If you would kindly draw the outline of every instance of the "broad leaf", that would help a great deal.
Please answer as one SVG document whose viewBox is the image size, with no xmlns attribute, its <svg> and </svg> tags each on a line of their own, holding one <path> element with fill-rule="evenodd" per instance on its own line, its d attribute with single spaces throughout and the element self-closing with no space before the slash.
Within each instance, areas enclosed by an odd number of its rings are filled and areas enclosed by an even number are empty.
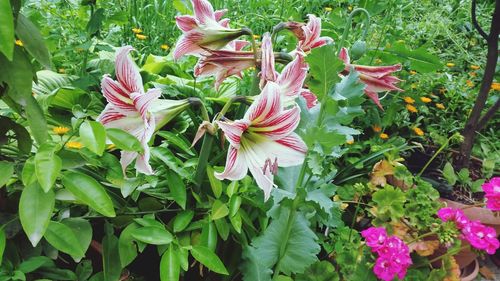
<svg viewBox="0 0 500 281">
<path fill-rule="evenodd" d="M 0 161 L 0 172 L 1 170 L 0 179 L 0 188 L 6 184 L 11 178 L 14 173 L 14 163 L 10 162 L 2 161 Z"/>
<path fill-rule="evenodd" d="M 104 281 L 114 281 L 119 280 L 120 275 L 122 270 L 120 261 L 119 248 L 119 241 L 117 237 L 111 233 L 106 230 L 107 234 L 104 237 L 102 243 L 103 249 L 102 257 L 103 265 L 103 271 Z"/>
<path fill-rule="evenodd" d="M 76 198 L 86 204 L 91 208 L 105 216 L 110 217 L 115 217 L 115 213 L 113 203 L 102 185 L 93 178 L 84 174 L 76 172 L 68 172 L 63 174 L 62 181 L 64 187 L 74 194 Z"/>
<path fill-rule="evenodd" d="M 101 156 L 105 149 L 106 145 L 106 131 L 104 127 L 101 123 L 94 121 L 88 121 L 83 123 L 80 127 L 79 131 L 81 140 L 85 147 L 86 147 L 93 152 L 100 156 Z"/>
<path fill-rule="evenodd" d="M 20 47 L 15 47 L 12 61 L 8 61 L 4 56 L 0 55 L 0 67 L 3 69 L 7 69 L 10 71 L 4 71 L 0 72 L 0 82 L 5 82 L 8 86 L 7 94 L 17 103 L 25 107 L 28 99 L 32 98 L 31 86 L 33 74 L 32 66 L 29 59 Z M 0 28 L 4 28 L 2 25 Z"/>
<path fill-rule="evenodd" d="M 407 60 L 410 64 L 410 68 L 418 72 L 423 73 L 427 73 L 435 71 L 441 69 L 443 65 L 438 57 L 429 53 L 426 49 L 422 47 L 415 50 L 411 50 L 407 48 L 404 44 L 396 44 L 391 48 L 387 48 L 378 51 L 380 54 L 382 56 L 393 61 L 401 62 Z"/>
<path fill-rule="evenodd" d="M 11 7 L 9 0 L 0 0 L 0 52 L 6 56 L 8 60 L 12 60 L 14 48 L 14 22 L 13 15 Z"/>
<path fill-rule="evenodd" d="M 51 61 L 49 52 L 40 33 L 38 29 L 31 21 L 21 14 L 19 14 L 17 18 L 16 33 L 17 36 L 23 43 L 24 48 L 42 65 L 47 68 L 51 68 Z"/>
<path fill-rule="evenodd" d="M 309 81 L 308 85 L 311 90 L 317 97 L 319 101 L 322 101 L 324 96 L 326 96 L 335 83 L 340 79 L 338 75 L 343 69 L 343 62 L 337 58 L 334 46 L 330 44 L 322 47 L 313 49 L 309 55 L 306 58 L 307 63 L 309 64 L 311 77 Z"/>
<path fill-rule="evenodd" d="M 212 206 L 211 213 L 211 218 L 212 220 L 216 220 L 224 217 L 228 215 L 229 214 L 229 210 L 226 204 L 225 204 L 218 200 L 215 200 Z"/>
<path fill-rule="evenodd" d="M 125 131 L 118 129 L 114 128 L 110 128 L 106 130 L 107 137 L 120 149 L 126 151 L 135 151 L 142 152 L 142 146 L 140 142 L 137 138 Z"/>
<path fill-rule="evenodd" d="M 163 254 L 160 263 L 160 281 L 179 281 L 180 271 L 180 262 L 177 253 L 174 249 L 174 245 L 170 244 L 167 250 Z"/>
<path fill-rule="evenodd" d="M 194 258 L 202 264 L 212 271 L 213 271 L 220 274 L 229 275 L 229 273 L 224 265 L 218 256 L 208 248 L 204 246 L 193 246 L 191 250 L 191 253 Z"/>
<path fill-rule="evenodd" d="M 63 220 L 62 219 L 61 223 L 69 227 L 73 232 L 79 241 L 80 247 L 84 252 L 89 248 L 92 238 L 92 227 L 88 221 L 84 219 L 78 218 L 67 218 Z M 73 256 L 72 258 L 76 261 L 79 262 L 80 257 Z"/>
<path fill-rule="evenodd" d="M 82 258 L 85 254 L 86 249 L 83 249 L 80 242 L 78 238 L 75 234 L 70 227 L 62 223 L 58 222 L 51 221 L 45 233 L 44 237 L 52 246 L 58 250 L 68 254 L 73 257 Z"/>
<path fill-rule="evenodd" d="M 36 246 L 46 231 L 54 208 L 55 198 L 53 191 L 44 192 L 38 183 L 34 183 L 27 186 L 23 189 L 19 203 L 19 217 L 22 226 L 28 238 L 34 247 Z"/>
<path fill-rule="evenodd" d="M 0 264 L 2 264 L 3 256 L 6 245 L 6 236 L 3 228 L 4 227 L 0 228 Z"/>
<path fill-rule="evenodd" d="M 221 196 L 222 192 L 222 182 L 214 176 L 214 169 L 210 166 L 208 165 L 206 169 L 212 191 L 217 199 L 218 198 Z"/>
<path fill-rule="evenodd" d="M 35 140 L 39 144 L 43 144 L 48 138 L 48 134 L 47 123 L 42 109 L 37 101 L 34 97 L 30 96 L 26 101 L 26 113 L 31 132 Z M 31 92 L 31 86 L 30 89 Z"/>
<path fill-rule="evenodd" d="M 135 223 L 131 223 L 122 231 L 120 235 L 118 244 L 119 252 L 121 267 L 125 267 L 129 264 L 136 258 L 137 254 L 137 247 L 135 243 L 133 238 L 132 233 L 135 229 L 139 228 L 139 225 Z"/>
<path fill-rule="evenodd" d="M 152 226 L 148 226 L 135 229 L 131 232 L 132 237 L 137 240 L 148 244 L 159 245 L 165 245 L 170 243 L 174 240 L 172 234 L 163 228 Z"/>
<path fill-rule="evenodd" d="M 190 210 L 185 210 L 176 215 L 174 219 L 173 226 L 173 231 L 175 232 L 179 232 L 185 229 L 189 224 L 193 218 L 194 216 L 194 211 Z"/>
<path fill-rule="evenodd" d="M 173 171 L 169 169 L 166 173 L 165 175 L 167 182 L 171 195 L 176 203 L 183 209 L 185 209 L 186 205 L 186 197 L 187 199 L 186 191 L 186 187 L 182 179 L 178 174 Z"/>
</svg>

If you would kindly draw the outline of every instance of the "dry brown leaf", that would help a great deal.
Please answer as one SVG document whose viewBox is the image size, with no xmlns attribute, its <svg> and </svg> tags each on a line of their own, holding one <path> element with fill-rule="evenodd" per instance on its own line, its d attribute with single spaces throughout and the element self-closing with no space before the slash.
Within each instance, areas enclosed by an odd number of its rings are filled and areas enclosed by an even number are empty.
<svg viewBox="0 0 500 281">
<path fill-rule="evenodd" d="M 496 275 L 495 274 L 495 273 L 490 270 L 487 266 L 482 266 L 484 267 L 480 267 L 479 271 L 480 273 L 485 279 L 490 280 L 495 280 Z"/>
<path fill-rule="evenodd" d="M 372 172 L 370 175 L 371 176 L 370 181 L 373 185 L 378 186 L 384 186 L 387 182 L 387 178 L 386 180 L 385 176 L 394 174 L 394 169 L 393 165 L 386 160 L 381 160 L 374 165 Z"/>
<path fill-rule="evenodd" d="M 454 258 L 452 256 L 450 259 L 451 264 L 451 268 L 447 268 L 448 274 L 449 275 L 442 280 L 444 281 L 460 281 L 460 269 L 458 264 Z"/>
<path fill-rule="evenodd" d="M 405 237 L 410 229 L 404 224 L 400 222 L 393 222 L 395 223 L 391 223 L 391 225 L 393 229 L 393 234 L 397 236 L 402 239 Z"/>
<path fill-rule="evenodd" d="M 433 254 L 435 250 L 439 248 L 439 241 L 437 240 L 430 240 L 428 241 L 419 241 L 411 244 L 411 248 L 416 251 L 418 255 L 423 256 L 429 256 Z"/>
</svg>

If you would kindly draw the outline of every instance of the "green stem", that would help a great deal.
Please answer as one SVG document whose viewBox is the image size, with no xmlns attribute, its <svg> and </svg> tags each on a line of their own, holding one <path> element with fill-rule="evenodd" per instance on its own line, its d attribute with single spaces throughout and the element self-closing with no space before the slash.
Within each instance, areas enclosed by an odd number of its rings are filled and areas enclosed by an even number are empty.
<svg viewBox="0 0 500 281">
<path fill-rule="evenodd" d="M 247 32 L 248 36 L 250 36 L 251 41 L 252 49 L 254 56 L 255 70 L 253 78 L 252 85 L 250 92 L 250 95 L 257 95 L 260 89 L 259 88 L 259 82 L 258 71 L 259 73 L 258 54 L 257 45 L 254 36 L 253 32 L 249 29 L 245 29 Z"/>
<path fill-rule="evenodd" d="M 471 246 L 467 245 L 460 248 L 459 250 L 455 251 L 448 252 L 429 261 L 429 264 L 432 264 L 434 262 L 442 259 L 449 256 L 452 256 L 460 252 L 461 251 L 470 247 Z"/>
<path fill-rule="evenodd" d="M 362 40 L 365 40 L 367 35 L 370 24 L 370 16 L 369 12 L 365 9 L 361 8 L 355 8 L 350 14 L 347 20 L 341 39 L 339 42 L 338 49 L 338 53 L 342 49 L 343 45 L 347 38 L 349 34 L 351 28 L 353 16 L 359 13 L 363 13 L 366 15 L 365 24 L 362 37 Z"/>
<path fill-rule="evenodd" d="M 246 100 L 246 97 L 244 96 L 235 96 L 228 100 L 221 110 L 216 116 L 214 119 L 213 124 L 216 130 L 218 129 L 218 125 L 217 125 L 216 121 L 220 120 L 227 112 L 230 108 L 233 103 L 242 101 Z"/>
<path fill-rule="evenodd" d="M 446 140 L 431 158 L 424 166 L 416 176 L 416 177 L 420 177 L 434 159 L 449 145 L 450 141 L 454 136 L 455 135 L 452 135 Z"/>
<path fill-rule="evenodd" d="M 433 231 L 423 234 L 408 242 L 407 244 L 411 244 L 420 240 L 423 238 L 437 234 L 435 233 L 437 232 L 432 232 Z"/>
<path fill-rule="evenodd" d="M 210 155 L 211 152 L 214 139 L 214 136 L 213 136 L 209 134 L 205 134 L 204 137 L 201 150 L 200 153 L 197 167 L 195 177 L 195 183 L 197 188 L 199 189 L 203 181 L 206 174 L 206 167 L 208 163 L 208 159 Z M 196 190 L 197 193 L 200 190 Z"/>
</svg>

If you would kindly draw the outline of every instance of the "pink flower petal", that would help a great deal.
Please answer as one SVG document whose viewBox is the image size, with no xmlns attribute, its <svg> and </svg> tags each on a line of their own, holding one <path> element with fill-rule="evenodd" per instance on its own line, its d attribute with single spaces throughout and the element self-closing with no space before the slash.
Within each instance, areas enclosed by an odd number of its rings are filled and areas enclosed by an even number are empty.
<svg viewBox="0 0 500 281">
<path fill-rule="evenodd" d="M 298 106 L 295 106 L 292 108 L 284 111 L 271 117 L 271 118 L 266 119 L 259 123 L 252 126 L 251 131 L 267 136 L 270 140 L 278 140 L 283 138 L 291 134 L 295 130 L 299 123 L 300 119 L 300 110 Z"/>
<path fill-rule="evenodd" d="M 220 21 L 222 17 L 226 14 L 228 10 L 226 9 L 220 9 L 222 10 L 218 10 L 214 12 L 214 16 L 216 21 Z"/>
<path fill-rule="evenodd" d="M 117 79 L 123 88 L 130 93 L 135 92 L 140 93 L 144 92 L 142 78 L 140 75 L 139 70 L 136 64 L 132 60 L 129 56 L 130 51 L 135 50 L 130 46 L 126 46 L 119 48 L 118 53 L 116 57 L 115 67 Z"/>
<path fill-rule="evenodd" d="M 203 24 L 207 23 L 207 21 L 214 21 L 216 20 L 214 10 L 212 6 L 209 1 L 205 0 L 192 0 L 192 2 L 194 10 L 195 17 L 198 21 L 199 22 Z"/>
<path fill-rule="evenodd" d="M 135 107 L 145 121 L 147 118 L 147 114 L 149 110 L 151 103 L 159 98 L 161 94 L 161 90 L 159 89 L 150 89 L 144 94 L 139 94 L 133 93 L 132 95 L 132 99 Z"/>
<path fill-rule="evenodd" d="M 262 92 L 255 101 L 251 105 L 246 113 L 244 118 L 249 120 L 253 123 L 257 123 L 279 113 L 282 108 L 282 103 L 279 88 L 277 84 L 273 82 L 267 83 Z"/>
<path fill-rule="evenodd" d="M 277 78 L 277 74 L 275 70 L 275 63 L 273 49 L 270 34 L 266 32 L 263 37 L 262 41 L 261 52 L 262 50 L 261 67 L 260 77 L 261 79 L 260 84 L 261 88 L 264 87 L 266 81 L 275 81 Z"/>
<path fill-rule="evenodd" d="M 101 88 L 104 96 L 108 102 L 119 108 L 127 109 L 131 109 L 133 106 L 132 101 L 128 92 L 118 83 L 109 77 L 109 75 L 105 75 L 101 82 Z"/>
<path fill-rule="evenodd" d="M 238 149 L 240 148 L 240 144 L 241 136 L 242 135 L 244 131 L 246 131 L 249 126 L 249 123 L 244 120 L 238 120 L 233 122 L 217 121 L 217 123 L 221 129 L 232 146 Z"/>
<path fill-rule="evenodd" d="M 247 173 L 248 167 L 245 161 L 245 157 L 242 152 L 235 148 L 230 145 L 228 151 L 225 170 L 221 173 L 214 172 L 215 177 L 221 180 L 225 179 L 234 180 L 239 180 L 243 178 Z"/>
<path fill-rule="evenodd" d="M 294 97 L 298 96 L 302 88 L 308 71 L 308 67 L 305 62 L 304 58 L 301 54 L 297 54 L 294 60 L 290 63 L 286 65 L 282 72 L 277 79 L 276 82 L 282 89 L 284 95 Z"/>
<path fill-rule="evenodd" d="M 180 15 L 182 16 L 177 16 L 175 17 L 176 21 L 176 25 L 177 25 L 179 29 L 185 32 L 188 32 L 197 27 L 198 25 L 195 18 L 191 16 L 187 15 Z"/>
</svg>

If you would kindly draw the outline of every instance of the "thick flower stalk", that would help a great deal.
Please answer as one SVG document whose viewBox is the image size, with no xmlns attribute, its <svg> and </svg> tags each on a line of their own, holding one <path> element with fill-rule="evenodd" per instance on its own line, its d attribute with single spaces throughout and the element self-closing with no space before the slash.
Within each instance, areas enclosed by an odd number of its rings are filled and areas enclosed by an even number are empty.
<svg viewBox="0 0 500 281">
<path fill-rule="evenodd" d="M 262 89 L 267 82 L 274 82 L 278 85 L 280 93 L 284 98 L 285 104 L 289 104 L 290 101 L 294 101 L 299 95 L 303 96 L 306 100 L 308 108 L 313 107 L 317 102 L 316 96 L 307 89 L 303 88 L 309 67 L 305 61 L 303 53 L 298 52 L 293 61 L 286 65 L 282 72 L 278 73 L 275 69 L 275 59 L 270 34 L 266 33 L 263 37 L 262 42 L 262 56 L 261 60 L 260 85 Z"/>
<path fill-rule="evenodd" d="M 249 43 L 241 40 L 234 40 L 227 45 L 225 49 L 219 50 L 212 50 L 206 49 L 206 53 L 200 58 L 194 69 L 194 75 L 198 77 L 213 76 L 215 77 L 215 86 L 218 90 L 219 87 L 226 78 L 233 75 L 240 77 L 242 76 L 241 72 L 244 70 L 255 66 L 255 60 L 254 53 L 250 51 L 241 51 Z"/>
<path fill-rule="evenodd" d="M 308 14 L 309 20 L 307 24 L 303 23 L 293 22 L 288 22 L 284 24 L 284 28 L 292 31 L 299 41 L 298 43 L 297 50 L 300 50 L 304 52 L 308 52 L 314 48 L 317 48 L 333 42 L 332 38 L 325 36 L 321 37 L 321 19 L 311 14 Z"/>
<path fill-rule="evenodd" d="M 346 48 L 342 48 L 338 57 L 344 61 L 345 67 L 343 74 L 348 74 L 352 67 L 359 73 L 359 77 L 362 82 L 366 84 L 365 93 L 368 97 L 374 101 L 376 105 L 382 109 L 378 95 L 379 92 L 390 91 L 394 90 L 399 91 L 404 91 L 394 85 L 402 80 L 391 75 L 393 72 L 402 70 L 400 64 L 389 66 L 368 66 L 352 64 L 350 62 L 350 58 Z"/>
<path fill-rule="evenodd" d="M 190 54 L 198 56 L 202 54 L 206 54 L 206 49 L 215 50 L 223 48 L 231 41 L 246 33 L 240 29 L 232 29 L 228 27 L 229 19 L 221 19 L 227 10 L 221 10 L 215 11 L 210 3 L 206 0 L 191 0 L 194 10 L 194 17 L 189 15 L 176 16 L 176 24 L 183 33 L 178 42 L 173 53 L 174 58 L 177 59 L 184 55 Z"/>
<path fill-rule="evenodd" d="M 108 74 L 104 76 L 101 83 L 102 92 L 108 103 L 103 111 L 97 119 L 100 122 L 107 128 L 117 128 L 126 131 L 137 138 L 140 142 L 142 146 L 142 153 L 136 152 L 122 151 L 120 162 L 124 171 L 129 164 L 136 159 L 135 167 L 138 172 L 149 174 L 153 173 L 151 166 L 149 165 L 150 151 L 148 144 L 155 130 L 156 126 L 164 124 L 189 105 L 187 100 L 176 101 L 166 100 L 158 100 L 161 93 L 161 89 L 150 89 L 145 92 L 139 70 L 137 66 L 128 55 L 134 49 L 130 46 L 125 46 L 120 48 L 117 52 L 115 67 L 116 76 L 117 80 L 113 80 Z"/>
<path fill-rule="evenodd" d="M 282 98 L 277 84 L 273 82 L 268 82 L 261 94 L 251 105 L 242 119 L 234 121 L 218 121 L 217 123 L 224 133 L 229 145 L 225 169 L 222 173 L 214 173 L 218 179 L 241 180 L 249 170 L 259 186 L 264 192 L 265 200 L 269 199 L 271 191 L 274 185 L 273 179 L 278 167 L 296 166 L 303 163 L 307 149 L 306 145 L 298 135 L 294 132 L 300 120 L 300 109 L 296 105 L 288 109 L 283 109 Z"/>
<path fill-rule="evenodd" d="M 488 182 L 482 185 L 482 188 L 485 193 L 486 203 L 486 207 L 494 211 L 500 211 L 500 177 L 494 177 Z"/>
</svg>

